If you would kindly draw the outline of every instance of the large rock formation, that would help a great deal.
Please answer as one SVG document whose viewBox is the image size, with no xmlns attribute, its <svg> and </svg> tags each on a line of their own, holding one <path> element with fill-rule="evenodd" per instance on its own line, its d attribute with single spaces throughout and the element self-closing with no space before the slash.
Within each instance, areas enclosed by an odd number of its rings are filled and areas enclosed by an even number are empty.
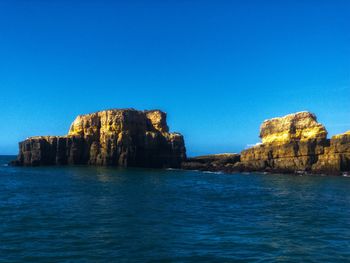
<svg viewBox="0 0 350 263">
<path fill-rule="evenodd" d="M 185 148 L 183 136 L 177 133 L 169 133 L 169 129 L 166 122 L 166 114 L 160 110 L 141 111 L 130 109 L 114 109 L 83 115 L 79 115 L 72 124 L 67 136 L 42 136 L 29 138 L 24 141 L 19 143 L 19 152 L 17 160 L 14 164 L 27 166 L 46 165 L 84 164 L 99 165 L 111 165 L 127 167 L 129 166 L 140 167 L 180 167 L 181 162 L 186 158 Z"/>
<path fill-rule="evenodd" d="M 327 132 L 325 128 L 322 124 L 318 123 L 315 115 L 308 112 L 300 112 L 282 117 L 264 121 L 260 129 L 260 136 L 262 143 L 241 152 L 241 163 L 237 166 L 244 170 L 251 171 L 295 172 L 306 172 L 317 173 L 338 174 L 350 170 L 349 159 L 350 161 L 350 133 L 335 136 L 327 140 Z"/>
</svg>

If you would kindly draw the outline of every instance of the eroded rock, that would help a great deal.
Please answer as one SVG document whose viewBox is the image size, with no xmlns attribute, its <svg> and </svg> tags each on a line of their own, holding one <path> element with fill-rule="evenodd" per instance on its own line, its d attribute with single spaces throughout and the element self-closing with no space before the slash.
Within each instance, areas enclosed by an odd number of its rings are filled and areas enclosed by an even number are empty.
<svg viewBox="0 0 350 263">
<path fill-rule="evenodd" d="M 260 137 L 263 143 L 283 144 L 288 143 L 292 141 L 306 141 L 316 139 L 326 139 L 327 135 L 327 131 L 323 125 L 317 122 L 317 119 L 315 115 L 309 112 L 298 112 L 300 113 L 290 114 L 283 117 L 279 117 L 267 120 L 263 122 L 260 128 Z"/>
<path fill-rule="evenodd" d="M 166 114 L 160 110 L 140 111 L 132 109 L 113 109 L 84 115 L 80 115 L 75 119 L 70 128 L 67 136 L 47 136 L 31 137 L 19 144 L 19 154 L 15 164 L 32 166 L 39 165 L 89 164 L 94 165 L 111 165 L 127 167 L 129 166 L 140 167 L 180 167 L 181 162 L 186 158 L 186 153 L 183 136 L 178 133 L 169 133 L 169 129 L 166 122 Z"/>
<path fill-rule="evenodd" d="M 324 148 L 324 154 L 319 155 L 317 162 L 313 165 L 312 170 L 316 173 L 335 174 L 349 172 L 350 170 L 350 131 L 346 132 L 346 133 L 333 136 L 330 140 L 329 147 Z"/>
<path fill-rule="evenodd" d="M 261 171 L 284 172 L 292 173 L 299 172 L 338 174 L 350 170 L 349 165 L 349 139 L 350 135 L 347 133 L 340 135 L 334 136 L 331 140 L 327 139 L 327 132 L 325 128 L 322 124 L 318 123 L 315 115 L 308 112 L 300 112 L 282 117 L 264 121 L 260 129 L 260 137 L 263 143 L 241 152 L 241 167 L 247 171 Z"/>
<path fill-rule="evenodd" d="M 255 146 L 242 151 L 240 155 L 227 155 L 223 154 L 213 155 L 191 158 L 187 159 L 181 166 L 185 169 L 215 171 L 234 172 L 250 172 L 254 171 L 265 172 L 292 173 L 311 173 L 336 174 L 349 173 L 350 169 L 350 131 L 327 139 L 327 132 L 324 126 L 318 122 L 316 116 L 309 112 L 298 112 L 300 113 L 290 114 L 285 116 L 264 121 L 260 128 L 260 136 L 262 143 L 259 143 Z"/>
</svg>

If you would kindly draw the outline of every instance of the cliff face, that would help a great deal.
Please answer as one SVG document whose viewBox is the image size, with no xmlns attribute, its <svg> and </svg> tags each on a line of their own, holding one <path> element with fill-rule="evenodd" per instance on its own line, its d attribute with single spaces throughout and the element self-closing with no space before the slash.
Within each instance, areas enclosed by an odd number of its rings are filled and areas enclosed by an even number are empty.
<svg viewBox="0 0 350 263">
<path fill-rule="evenodd" d="M 67 136 L 47 136 L 31 137 L 19 144 L 19 154 L 16 163 L 18 165 L 27 165 L 31 166 L 38 165 L 90 164 L 95 165 L 114 165 L 126 167 L 130 166 L 139 167 L 179 167 L 181 163 L 186 157 L 184 141 L 183 136 L 177 133 L 169 133 L 169 129 L 166 122 L 166 114 L 158 110 L 144 111 L 139 111 L 132 109 L 119 109 L 114 110 L 107 110 L 85 115 L 78 116 L 71 125 L 69 132 Z"/>
<path fill-rule="evenodd" d="M 317 162 L 313 165 L 312 169 L 315 173 L 320 172 L 330 174 L 336 174 L 340 172 L 350 172 L 350 131 L 343 134 L 333 136 L 330 140 L 329 147 L 324 148 L 324 154 L 320 155 Z"/>
<path fill-rule="evenodd" d="M 350 161 L 350 132 L 327 139 L 327 132 L 324 126 L 318 122 L 314 114 L 307 112 L 299 112 L 301 113 L 292 114 L 282 117 L 264 121 L 260 129 L 260 136 L 262 143 L 254 147 L 248 149 L 241 152 L 241 161 L 240 166 L 243 170 L 287 172 L 294 172 L 298 171 L 319 173 L 336 174 L 350 170 L 349 159 Z"/>
</svg>

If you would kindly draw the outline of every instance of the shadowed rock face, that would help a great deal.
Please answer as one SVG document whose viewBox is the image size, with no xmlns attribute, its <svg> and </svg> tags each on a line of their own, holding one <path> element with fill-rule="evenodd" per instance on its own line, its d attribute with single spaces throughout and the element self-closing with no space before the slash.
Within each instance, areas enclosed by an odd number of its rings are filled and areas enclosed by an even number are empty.
<svg viewBox="0 0 350 263">
<path fill-rule="evenodd" d="M 42 136 L 29 138 L 19 144 L 19 154 L 15 164 L 31 166 L 40 165 L 52 165 L 79 164 L 106 165 L 144 167 L 179 167 L 182 161 L 186 158 L 186 154 L 183 136 L 177 133 L 169 133 L 169 129 L 166 122 L 166 114 L 158 110 L 144 111 L 139 111 L 132 109 L 114 109 L 83 115 L 79 115 L 72 124 L 67 136 Z"/>
<path fill-rule="evenodd" d="M 350 172 L 350 131 L 346 132 L 346 133 L 333 136 L 329 142 L 329 147 L 324 148 L 324 154 L 319 155 L 317 162 L 313 165 L 312 170 L 317 173 L 336 174 L 340 172 Z"/>
<path fill-rule="evenodd" d="M 336 174 L 350 170 L 349 162 L 350 156 L 350 135 L 349 133 L 332 137 L 330 140 L 326 138 L 327 132 L 324 126 L 318 122 L 314 114 L 307 112 L 299 112 L 301 113 L 291 114 L 284 117 L 271 119 L 263 122 L 260 131 L 260 136 L 262 140 L 262 144 L 256 146 L 248 149 L 241 152 L 241 161 L 240 166 L 242 170 L 257 171 L 294 172 L 298 171 L 318 173 Z"/>
</svg>

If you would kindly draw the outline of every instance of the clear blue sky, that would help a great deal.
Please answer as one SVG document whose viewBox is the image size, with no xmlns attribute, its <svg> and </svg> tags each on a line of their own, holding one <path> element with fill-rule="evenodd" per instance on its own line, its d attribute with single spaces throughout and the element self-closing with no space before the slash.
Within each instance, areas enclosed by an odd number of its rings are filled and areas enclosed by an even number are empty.
<svg viewBox="0 0 350 263">
<path fill-rule="evenodd" d="M 258 0 L 224 1 L 183 0 L 141 1 L 30 1 L 0 0 L 0 117 L 1 123 L 0 154 L 17 154 L 17 142 L 33 135 L 62 135 L 67 133 L 70 124 L 76 115 L 109 108 L 133 107 L 139 109 L 159 108 L 167 112 L 170 129 L 184 134 L 189 155 L 223 152 L 238 152 L 247 145 L 258 142 L 259 125 L 265 119 L 303 110 L 313 111 L 327 128 L 330 136 L 350 129 L 350 1 L 320 0 L 262 1 Z"/>
</svg>

